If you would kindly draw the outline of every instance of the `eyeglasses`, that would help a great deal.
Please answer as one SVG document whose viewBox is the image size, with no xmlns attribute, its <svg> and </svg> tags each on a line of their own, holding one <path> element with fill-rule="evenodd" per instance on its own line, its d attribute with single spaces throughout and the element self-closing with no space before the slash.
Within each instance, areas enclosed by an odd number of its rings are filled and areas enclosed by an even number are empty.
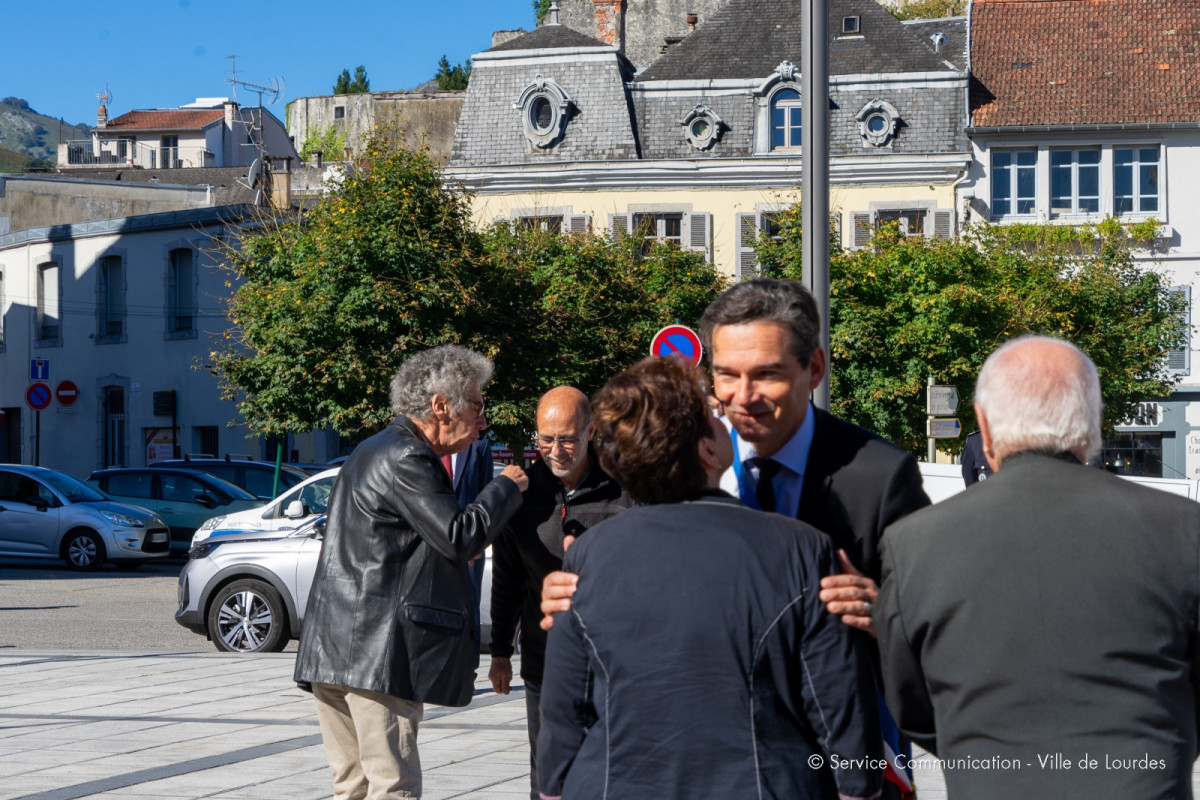
<svg viewBox="0 0 1200 800">
<path fill-rule="evenodd" d="M 579 443 L 585 439 L 586 434 L 575 437 L 552 437 L 537 435 L 536 441 L 540 448 L 547 450 L 552 450 L 555 445 L 559 445 L 566 449 L 574 449 Z"/>
</svg>

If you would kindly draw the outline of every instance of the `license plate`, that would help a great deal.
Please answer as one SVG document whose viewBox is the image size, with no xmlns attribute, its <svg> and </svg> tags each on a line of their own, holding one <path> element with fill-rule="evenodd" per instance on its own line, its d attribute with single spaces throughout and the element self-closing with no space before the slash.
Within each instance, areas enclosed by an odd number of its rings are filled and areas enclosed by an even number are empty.
<svg viewBox="0 0 1200 800">
<path fill-rule="evenodd" d="M 156 543 L 159 542 L 166 542 L 168 539 L 168 533 L 153 533 L 149 535 L 149 540 Z"/>
</svg>

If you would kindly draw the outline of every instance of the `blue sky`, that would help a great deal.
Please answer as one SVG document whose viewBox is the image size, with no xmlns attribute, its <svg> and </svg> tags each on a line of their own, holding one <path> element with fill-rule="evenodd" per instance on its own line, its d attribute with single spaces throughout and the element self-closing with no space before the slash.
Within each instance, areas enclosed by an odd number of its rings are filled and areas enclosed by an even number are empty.
<svg viewBox="0 0 1200 800">
<path fill-rule="evenodd" d="M 107 84 L 111 93 L 110 116 L 134 109 L 177 106 L 202 97 L 230 96 L 228 55 L 236 55 L 238 79 L 266 85 L 276 75 L 286 81 L 286 98 L 271 110 L 282 120 L 283 103 L 302 96 L 329 94 L 340 70 L 365 65 L 372 90 L 408 89 L 432 77 L 443 52 L 454 65 L 489 46 L 493 30 L 534 26 L 531 0 L 291 0 L 287 2 L 258 0 L 134 0 L 105 4 L 66 0 L 47 5 L 27 0 L 3 0 L 4 28 L 0 41 L 0 96 L 24 97 L 36 111 L 71 122 L 94 125 L 98 95 Z M 244 104 L 257 103 L 257 97 L 238 87 L 237 98 Z"/>
</svg>

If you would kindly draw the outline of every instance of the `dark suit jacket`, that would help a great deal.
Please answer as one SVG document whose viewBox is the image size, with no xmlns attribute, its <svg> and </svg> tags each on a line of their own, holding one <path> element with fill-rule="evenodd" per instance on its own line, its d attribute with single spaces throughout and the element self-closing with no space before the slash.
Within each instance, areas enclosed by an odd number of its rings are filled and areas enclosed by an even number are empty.
<svg viewBox="0 0 1200 800">
<path fill-rule="evenodd" d="M 487 438 L 480 438 L 471 444 L 463 454 L 457 458 L 458 463 L 453 479 L 454 489 L 463 508 L 473 502 L 486 484 L 492 480 L 493 474 L 492 444 Z"/>
<path fill-rule="evenodd" d="M 913 457 L 879 436 L 814 407 L 815 417 L 814 435 L 805 473 L 798 518 L 830 536 L 836 548 L 844 549 L 861 572 L 879 582 L 880 577 L 879 541 L 886 527 L 907 514 L 929 505 L 917 463 Z"/>
<path fill-rule="evenodd" d="M 893 525 L 884 536 L 884 582 L 874 615 L 883 662 L 887 700 L 903 732 L 944 759 L 1012 759 L 1020 768 L 993 763 L 981 770 L 963 766 L 944 770 L 949 797 L 976 800 L 1027 798 L 1190 798 L 1190 772 L 1197 753 L 1198 607 L 1200 600 L 1200 503 L 1125 481 L 1061 457 L 1020 454 L 1007 458 L 1001 471 L 972 489 Z M 1085 757 L 1098 762 L 1091 770 L 1079 767 Z M 1072 767 L 1051 762 L 1059 753 Z"/>
</svg>

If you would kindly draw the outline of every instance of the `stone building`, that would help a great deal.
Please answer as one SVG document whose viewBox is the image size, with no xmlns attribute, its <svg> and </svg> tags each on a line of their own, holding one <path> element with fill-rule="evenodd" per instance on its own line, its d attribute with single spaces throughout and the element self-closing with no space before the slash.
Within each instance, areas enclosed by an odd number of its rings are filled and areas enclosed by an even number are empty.
<svg viewBox="0 0 1200 800">
<path fill-rule="evenodd" d="M 402 131 L 413 146 L 428 145 L 432 158 L 439 163 L 445 163 L 449 156 L 454 134 L 454 128 L 462 107 L 463 91 L 441 91 L 434 88 L 407 92 L 376 92 L 299 98 L 288 105 L 286 124 L 297 149 L 303 150 L 308 136 L 319 136 L 331 126 L 344 135 L 345 147 L 352 154 L 360 153 L 367 138 L 378 125 L 392 122 Z M 323 159 L 330 161 L 345 160 L 347 153 L 323 153 Z"/>
<path fill-rule="evenodd" d="M 624 50 L 562 23 L 553 13 L 539 29 L 473 56 L 473 66 L 446 178 L 475 191 L 474 212 L 481 225 L 501 218 L 558 230 L 633 230 L 701 251 L 725 273 L 747 275 L 755 272 L 752 243 L 759 230 L 771 231 L 774 214 L 798 201 L 801 169 L 800 4 L 799 0 L 727 0 L 641 71 Z M 863 244 L 874 225 L 895 220 L 911 235 L 952 237 L 956 226 L 954 182 L 966 174 L 971 154 L 965 132 L 967 77 L 961 55 L 965 19 L 951 19 L 920 27 L 903 24 L 872 0 L 830 0 L 831 210 L 845 245 Z"/>
</svg>

